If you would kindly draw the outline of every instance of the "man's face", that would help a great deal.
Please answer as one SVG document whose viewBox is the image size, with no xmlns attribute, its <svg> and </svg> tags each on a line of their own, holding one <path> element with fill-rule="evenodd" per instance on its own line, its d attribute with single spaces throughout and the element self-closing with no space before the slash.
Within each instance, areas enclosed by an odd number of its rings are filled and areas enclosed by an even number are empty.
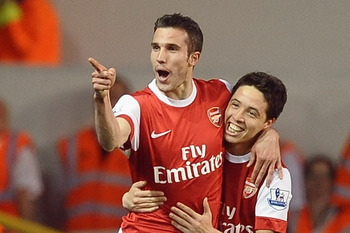
<svg viewBox="0 0 350 233">
<path fill-rule="evenodd" d="M 254 143 L 256 139 L 255 137 L 259 132 L 265 128 L 270 126 L 273 122 L 272 120 L 266 121 L 266 113 L 268 105 L 263 95 L 259 90 L 252 86 L 240 86 L 231 98 L 226 109 L 225 114 L 225 127 L 224 138 L 230 145 L 230 149 L 231 144 L 235 144 L 234 146 L 240 145 L 241 150 L 233 152 L 237 154 L 242 153 L 248 153 L 251 147 Z"/>
<path fill-rule="evenodd" d="M 150 57 L 158 88 L 166 95 L 171 98 L 178 99 L 187 98 L 188 92 L 192 90 L 191 86 L 191 82 L 193 74 L 193 65 L 192 55 L 188 58 L 188 47 L 185 42 L 188 38 L 187 34 L 184 30 L 168 27 L 170 28 L 158 28 L 155 32 L 153 36 L 151 56 Z"/>
</svg>

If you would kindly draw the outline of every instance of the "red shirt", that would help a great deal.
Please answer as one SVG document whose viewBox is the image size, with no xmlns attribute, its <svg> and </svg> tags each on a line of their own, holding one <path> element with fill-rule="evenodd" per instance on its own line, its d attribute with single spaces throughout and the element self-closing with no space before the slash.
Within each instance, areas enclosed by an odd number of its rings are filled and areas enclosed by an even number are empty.
<svg viewBox="0 0 350 233">
<path fill-rule="evenodd" d="M 122 228 L 124 233 L 131 232 L 178 232 L 171 224 L 168 215 L 171 207 L 180 201 L 199 213 L 203 213 L 202 202 L 207 196 L 213 213 L 213 225 L 217 225 L 220 202 L 222 182 L 222 167 L 224 156 L 223 138 L 224 114 L 227 103 L 231 95 L 226 83 L 219 80 L 206 81 L 194 79 L 194 89 L 192 95 L 186 100 L 172 100 L 163 95 L 156 86 L 155 80 L 145 89 L 128 96 L 123 96 L 114 108 L 115 116 L 120 115 L 129 121 L 132 128 L 132 133 L 129 144 L 132 150 L 129 160 L 133 182 L 144 180 L 148 181 L 146 189 L 163 191 L 168 201 L 155 212 L 145 214 L 139 213 L 131 213 L 123 219 Z"/>
<path fill-rule="evenodd" d="M 283 180 L 279 179 L 277 171 L 275 171 L 273 180 L 269 188 L 267 188 L 265 179 L 258 188 L 249 180 L 254 167 L 246 167 L 249 161 L 250 155 L 237 156 L 226 153 L 225 157 L 223 185 L 222 208 L 220 219 L 220 229 L 224 232 L 234 232 L 251 233 L 257 230 L 271 230 L 274 232 L 286 232 L 287 226 L 287 214 L 292 196 L 291 191 L 291 179 L 289 171 L 283 167 Z"/>
</svg>

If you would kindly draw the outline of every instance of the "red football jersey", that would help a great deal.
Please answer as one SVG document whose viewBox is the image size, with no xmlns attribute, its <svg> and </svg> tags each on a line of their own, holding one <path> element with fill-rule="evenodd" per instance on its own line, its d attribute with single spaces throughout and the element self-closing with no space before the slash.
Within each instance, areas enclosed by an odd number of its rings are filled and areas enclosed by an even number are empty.
<svg viewBox="0 0 350 233">
<path fill-rule="evenodd" d="M 250 157 L 250 153 L 242 156 L 235 156 L 226 152 L 225 157 L 223 185 L 222 208 L 219 224 L 219 229 L 224 232 L 244 232 L 249 233 L 258 230 L 271 230 L 275 232 L 286 232 L 287 226 L 287 216 L 290 202 L 292 197 L 291 192 L 291 179 L 289 171 L 283 166 L 283 179 L 279 179 L 277 170 L 275 171 L 273 180 L 269 188 L 266 185 L 266 179 L 257 187 L 249 180 L 254 167 L 246 167 Z"/>
<path fill-rule="evenodd" d="M 113 109 L 115 116 L 124 117 L 130 124 L 132 128 L 130 140 L 124 147 L 132 149 L 129 159 L 133 182 L 144 180 L 148 181 L 146 189 L 163 191 L 168 201 L 159 209 L 151 213 L 131 213 L 123 219 L 122 228 L 124 233 L 131 232 L 179 232 L 171 225 L 169 215 L 170 207 L 175 206 L 178 201 L 187 205 L 199 214 L 203 212 L 203 199 L 207 196 L 213 213 L 213 224 L 217 225 L 220 206 L 222 179 L 222 172 L 224 157 L 223 137 L 224 121 L 224 114 L 227 103 L 231 95 L 231 87 L 227 82 L 220 80 L 211 80 L 207 81 L 194 79 L 194 88 L 190 97 L 184 100 L 176 100 L 170 99 L 160 92 L 154 80 L 144 90 L 122 97 Z"/>
</svg>

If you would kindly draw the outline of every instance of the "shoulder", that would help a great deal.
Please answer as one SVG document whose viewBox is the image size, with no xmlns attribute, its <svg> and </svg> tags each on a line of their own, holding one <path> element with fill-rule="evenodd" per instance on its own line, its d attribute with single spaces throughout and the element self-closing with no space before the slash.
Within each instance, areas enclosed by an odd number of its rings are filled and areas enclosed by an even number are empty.
<svg viewBox="0 0 350 233">
<path fill-rule="evenodd" d="M 139 101 L 141 101 L 143 94 L 139 92 L 136 92 L 136 93 L 124 95 L 121 97 L 113 108 L 113 112 L 115 116 L 120 115 L 126 112 L 140 111 L 139 110 L 140 106 Z"/>
<path fill-rule="evenodd" d="M 262 201 L 265 202 L 267 197 L 268 202 L 270 202 L 270 205 L 274 206 L 274 205 L 283 207 L 283 208 L 280 209 L 285 209 L 284 206 L 285 207 L 289 206 L 290 201 L 292 198 L 291 181 L 291 177 L 289 172 L 287 168 L 283 168 L 283 178 L 281 179 L 279 178 L 277 169 L 275 170 L 273 179 L 269 187 L 266 186 L 266 178 L 262 185 L 260 186 L 259 191 L 259 196 Z"/>
<path fill-rule="evenodd" d="M 199 96 L 201 96 L 201 98 L 207 98 L 211 101 L 217 103 L 222 103 L 224 107 L 226 107 L 227 101 L 230 99 L 232 90 L 232 86 L 226 81 L 219 79 L 204 80 L 200 79 L 194 79 L 194 82 L 198 90 Z"/>
<path fill-rule="evenodd" d="M 281 186 L 285 187 L 289 189 L 291 189 L 291 177 L 290 172 L 284 165 L 282 168 L 283 176 L 283 177 L 281 180 L 278 175 L 278 172 L 279 171 L 275 170 L 274 175 L 273 182 L 272 180 L 271 187 L 275 186 Z"/>
<path fill-rule="evenodd" d="M 232 91 L 232 85 L 227 81 L 223 79 L 213 79 L 207 80 L 194 78 L 195 79 L 193 79 L 197 86 L 203 87 L 202 86 L 210 88 L 221 88 L 220 90 L 222 90 L 222 88 L 226 89 L 230 92 Z"/>
</svg>

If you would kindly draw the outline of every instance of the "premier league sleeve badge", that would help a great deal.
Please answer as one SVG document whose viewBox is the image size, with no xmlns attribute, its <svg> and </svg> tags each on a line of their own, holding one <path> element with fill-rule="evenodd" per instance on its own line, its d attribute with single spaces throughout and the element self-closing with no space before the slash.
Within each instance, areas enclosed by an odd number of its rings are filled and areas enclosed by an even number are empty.
<svg viewBox="0 0 350 233">
<path fill-rule="evenodd" d="M 286 208 L 287 206 L 287 201 L 289 197 L 290 192 L 285 190 L 281 190 L 280 188 L 271 188 L 270 191 L 270 198 L 267 199 L 270 206 L 277 210 L 282 210 Z"/>
</svg>

